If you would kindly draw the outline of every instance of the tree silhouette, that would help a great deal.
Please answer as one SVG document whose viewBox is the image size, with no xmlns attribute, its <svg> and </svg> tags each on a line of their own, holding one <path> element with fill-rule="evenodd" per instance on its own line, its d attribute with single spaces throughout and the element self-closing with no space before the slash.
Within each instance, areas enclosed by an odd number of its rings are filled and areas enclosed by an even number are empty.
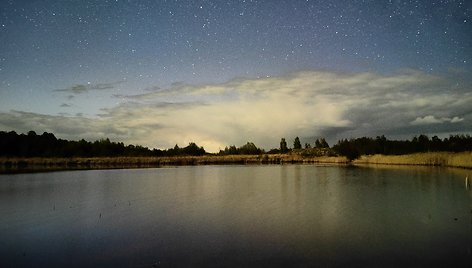
<svg viewBox="0 0 472 268">
<path fill-rule="evenodd" d="M 283 153 L 287 153 L 288 151 L 287 143 L 286 142 L 285 138 L 281 138 L 280 145 L 280 152 Z"/>
<path fill-rule="evenodd" d="M 326 138 L 318 138 L 320 139 L 316 139 L 315 143 L 315 147 L 318 148 L 329 148 L 329 146 L 326 140 L 324 139 Z"/>
<path fill-rule="evenodd" d="M 168 150 L 151 149 L 138 145 L 130 145 L 126 146 L 121 142 L 113 142 L 106 138 L 91 142 L 82 139 L 78 141 L 70 141 L 56 138 L 54 134 L 45 132 L 41 135 L 37 135 L 35 131 L 30 131 L 26 134 L 18 134 L 14 131 L 10 132 L 6 132 L 0 131 L 0 156 L 17 157 L 76 157 L 131 156 L 162 156 L 185 155 L 202 155 L 206 153 L 203 147 L 199 147 L 194 143 L 190 143 L 186 148 L 179 148 L 178 145 Z"/>
<path fill-rule="evenodd" d="M 238 148 L 235 147 L 237 146 L 232 145 L 229 147 L 225 147 L 225 150 L 220 150 L 219 154 L 222 155 L 238 155 L 242 154 L 251 155 L 264 153 L 264 151 L 256 146 L 255 144 L 251 142 L 247 142 L 246 144 Z"/>
<path fill-rule="evenodd" d="M 302 146 L 301 145 L 299 137 L 297 136 L 294 140 L 294 147 L 292 148 L 297 149 L 301 149 Z"/>
<path fill-rule="evenodd" d="M 452 135 L 448 138 L 442 140 L 436 136 L 430 139 L 428 136 L 424 135 L 414 136 L 411 140 L 389 140 L 383 136 L 373 138 L 365 137 L 348 140 L 341 140 L 332 148 L 339 154 L 353 157 L 357 155 L 370 155 L 375 154 L 396 155 L 420 152 L 437 151 L 446 151 L 455 152 L 472 151 L 472 137 L 468 135 Z"/>
<path fill-rule="evenodd" d="M 194 156 L 204 155 L 206 153 L 203 147 L 198 147 L 194 142 L 190 142 L 188 146 L 181 149 L 181 153 L 185 155 L 189 155 Z"/>
<path fill-rule="evenodd" d="M 329 145 L 325 139 L 326 138 L 321 138 L 320 140 L 321 148 L 329 148 Z"/>
<path fill-rule="evenodd" d="M 187 147 L 181 148 L 176 144 L 173 148 L 165 150 L 156 149 L 150 150 L 149 148 L 138 145 L 125 145 L 121 142 L 114 142 L 106 138 L 92 142 L 82 139 L 78 141 L 70 141 L 56 138 L 54 134 L 45 132 L 41 136 L 32 130 L 24 134 L 18 134 L 13 131 L 8 132 L 0 131 L 0 156 L 5 157 L 87 157 L 110 156 L 167 156 L 190 155 L 201 155 L 206 154 L 205 149 L 192 142 Z M 436 136 L 430 138 L 425 135 L 420 135 L 409 140 L 389 140 L 384 136 L 379 136 L 375 138 L 365 137 L 347 140 L 343 139 L 333 146 L 333 151 L 350 159 L 354 159 L 360 155 L 379 154 L 393 155 L 432 151 L 446 151 L 455 152 L 472 151 L 472 137 L 468 135 L 452 135 L 442 140 Z M 225 148 L 219 154 L 259 154 L 265 152 L 251 142 L 249 142 L 239 148 L 233 145 Z M 285 138 L 281 138 L 280 145 L 280 150 L 276 149 L 270 150 L 269 153 L 287 153 L 289 149 Z M 329 148 L 328 144 L 324 138 L 320 138 L 315 141 L 316 148 Z M 298 148 L 299 140 L 297 136 L 294 142 L 294 148 Z M 309 143 L 304 146 L 309 149 Z"/>
</svg>

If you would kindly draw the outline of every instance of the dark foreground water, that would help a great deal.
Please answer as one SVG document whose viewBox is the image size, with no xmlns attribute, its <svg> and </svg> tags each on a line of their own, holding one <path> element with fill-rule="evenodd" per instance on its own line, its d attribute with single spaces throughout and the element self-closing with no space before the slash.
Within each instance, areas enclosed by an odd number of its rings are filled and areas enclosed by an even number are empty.
<svg viewBox="0 0 472 268">
<path fill-rule="evenodd" d="M 437 266 L 472 267 L 472 220 L 471 207 L 472 193 L 465 188 L 464 181 L 467 171 L 423 168 L 410 168 L 394 169 L 301 165 L 275 165 L 271 166 L 201 166 L 153 169 L 76 171 L 10 175 L 0 175 L 0 267 L 166 267 L 170 266 L 211 267 L 314 267 L 362 267 L 409 266 L 424 267 Z"/>
</svg>

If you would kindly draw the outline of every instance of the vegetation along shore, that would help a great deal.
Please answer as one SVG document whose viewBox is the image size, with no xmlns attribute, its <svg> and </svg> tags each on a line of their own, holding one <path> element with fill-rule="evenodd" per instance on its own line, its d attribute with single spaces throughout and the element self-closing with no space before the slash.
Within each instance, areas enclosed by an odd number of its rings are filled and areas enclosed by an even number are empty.
<svg viewBox="0 0 472 268">
<path fill-rule="evenodd" d="M 299 155 L 283 154 L 261 155 L 226 155 L 182 156 L 160 157 L 144 157 L 140 156 L 134 157 L 95 157 L 49 158 L 0 158 L 0 172 L 14 172 L 20 170 L 30 171 L 75 169 L 92 169 L 115 168 L 142 168 L 168 166 L 197 165 L 247 164 L 282 164 L 305 163 L 327 163 L 348 164 L 347 158 L 341 156 L 313 157 L 307 158 Z"/>
<path fill-rule="evenodd" d="M 32 131 L 25 134 L 18 134 L 14 132 L 0 132 L 0 173 L 49 170 L 80 169 L 121 168 L 137 168 L 184 165 L 229 164 L 279 164 L 302 163 L 341 164 L 373 164 L 438 166 L 449 167 L 472 168 L 472 138 L 467 135 L 457 135 L 442 139 L 422 135 L 406 141 L 389 140 L 383 136 L 372 138 L 366 137 L 339 141 L 334 146 L 330 147 L 324 138 L 317 139 L 313 145 L 306 143 L 303 148 L 298 137 L 294 139 L 292 148 L 289 147 L 285 138 L 280 139 L 279 147 L 266 151 L 257 147 L 254 143 L 249 142 L 239 147 L 232 145 L 215 154 L 207 153 L 204 148 L 192 143 L 182 148 L 177 145 L 167 150 L 153 149 L 137 145 L 125 145 L 119 142 L 112 142 L 108 139 L 91 142 L 83 140 L 77 141 L 70 141 L 58 139 L 51 133 L 45 133 L 38 135 Z"/>
<path fill-rule="evenodd" d="M 452 167 L 472 169 L 472 152 L 460 152 L 456 153 L 446 152 L 427 152 L 425 153 L 420 153 L 401 155 L 364 155 L 359 158 L 352 161 L 353 164 L 371 164 L 394 165 L 412 165 L 431 166 Z"/>
</svg>

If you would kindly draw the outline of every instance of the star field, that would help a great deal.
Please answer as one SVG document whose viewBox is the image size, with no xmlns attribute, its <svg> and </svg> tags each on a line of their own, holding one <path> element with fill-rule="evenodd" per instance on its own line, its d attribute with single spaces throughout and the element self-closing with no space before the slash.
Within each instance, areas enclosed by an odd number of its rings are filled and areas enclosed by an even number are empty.
<svg viewBox="0 0 472 268">
<path fill-rule="evenodd" d="M 56 115 L 72 116 L 78 114 L 95 117 L 103 108 L 111 108 L 127 101 L 126 96 L 170 88 L 180 84 L 196 85 L 225 83 L 235 79 L 251 79 L 275 77 L 306 70 L 342 73 L 358 73 L 367 72 L 385 75 L 395 74 L 404 70 L 414 70 L 433 75 L 456 73 L 467 74 L 471 71 L 472 39 L 472 5 L 471 1 L 427 0 L 393 0 L 377 1 L 363 0 L 345 1 L 285 0 L 265 1 L 248 0 L 230 1 L 170 1 L 133 1 L 115 0 L 93 1 L 10 1 L 0 2 L 0 110 L 4 112 L 14 110 Z M 66 90 L 82 85 L 89 94 L 75 94 Z M 95 85 L 112 84 L 112 90 L 97 90 Z"/>
</svg>

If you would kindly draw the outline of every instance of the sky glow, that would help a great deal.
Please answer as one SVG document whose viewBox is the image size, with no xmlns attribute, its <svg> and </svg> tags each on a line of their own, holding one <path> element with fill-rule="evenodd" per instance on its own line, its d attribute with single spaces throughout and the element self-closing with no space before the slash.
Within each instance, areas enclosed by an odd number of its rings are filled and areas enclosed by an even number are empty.
<svg viewBox="0 0 472 268">
<path fill-rule="evenodd" d="M 277 147 L 281 137 L 291 140 L 298 135 L 304 144 L 322 136 L 333 142 L 340 138 L 384 135 L 394 138 L 409 138 L 416 134 L 447 135 L 454 133 L 472 133 L 472 85 L 470 76 L 472 48 L 471 1 L 310 1 L 249 1 L 0 1 L 0 130 L 54 132 L 59 138 L 92 140 L 107 137 L 113 140 L 159 148 L 166 148 L 195 142 L 212 152 L 233 144 L 238 146 L 250 141 L 266 149 Z"/>
</svg>

